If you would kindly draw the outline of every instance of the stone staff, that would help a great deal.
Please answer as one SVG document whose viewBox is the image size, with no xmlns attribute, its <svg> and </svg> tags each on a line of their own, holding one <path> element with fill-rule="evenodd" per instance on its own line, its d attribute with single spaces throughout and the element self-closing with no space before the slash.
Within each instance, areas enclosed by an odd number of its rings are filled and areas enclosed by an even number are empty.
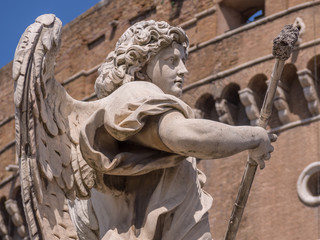
<svg viewBox="0 0 320 240">
<path fill-rule="evenodd" d="M 273 70 L 271 76 L 271 80 L 266 93 L 261 111 L 260 112 L 258 126 L 266 128 L 267 124 L 272 112 L 273 101 L 277 87 L 279 81 L 282 73 L 285 61 L 289 58 L 292 51 L 298 38 L 299 30 L 291 25 L 286 25 L 281 31 L 279 35 L 273 40 L 273 50 L 272 54 L 276 59 Z M 247 162 L 244 174 L 239 188 L 237 197 L 233 207 L 232 213 L 229 222 L 227 231 L 225 236 L 225 240 L 231 240 L 235 239 L 242 216 L 250 191 L 254 178 L 258 164 L 249 155 Z M 261 170 L 264 168 L 264 164 L 260 165 Z"/>
</svg>

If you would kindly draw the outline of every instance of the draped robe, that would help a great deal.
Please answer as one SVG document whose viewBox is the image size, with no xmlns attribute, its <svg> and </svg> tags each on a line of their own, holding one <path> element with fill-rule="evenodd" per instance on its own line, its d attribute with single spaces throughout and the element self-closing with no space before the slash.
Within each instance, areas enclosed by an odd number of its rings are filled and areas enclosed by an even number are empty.
<svg viewBox="0 0 320 240">
<path fill-rule="evenodd" d="M 211 239 L 208 218 L 208 211 L 212 204 L 212 197 L 202 189 L 206 177 L 196 167 L 196 158 L 175 154 L 174 150 L 164 144 L 159 135 L 159 123 L 164 115 L 172 111 L 178 111 L 188 118 L 193 118 L 193 113 L 190 107 L 182 101 L 174 96 L 163 93 L 161 89 L 152 83 L 140 81 L 127 83 L 120 87 L 104 100 L 103 105 L 88 120 L 80 135 L 80 147 L 83 157 L 89 164 L 103 173 L 103 190 L 93 189 L 91 193 L 91 202 L 99 224 L 100 238 L 104 240 L 111 239 L 147 239 L 180 240 Z"/>
</svg>

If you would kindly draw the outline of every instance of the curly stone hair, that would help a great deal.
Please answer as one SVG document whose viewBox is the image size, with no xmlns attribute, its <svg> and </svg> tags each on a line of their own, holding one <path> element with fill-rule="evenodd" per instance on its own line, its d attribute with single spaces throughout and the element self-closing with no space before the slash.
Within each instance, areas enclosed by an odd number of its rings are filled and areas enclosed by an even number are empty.
<svg viewBox="0 0 320 240">
<path fill-rule="evenodd" d="M 164 21 L 158 22 L 152 20 L 139 22 L 128 28 L 126 32 L 121 36 L 116 45 L 115 50 L 109 53 L 105 61 L 99 69 L 99 75 L 95 83 L 95 91 L 99 99 L 100 98 L 106 97 L 119 87 L 128 82 L 136 80 L 146 80 L 142 70 L 154 55 L 155 55 L 162 49 L 170 45 L 174 42 L 181 44 L 185 48 L 186 54 L 189 41 L 184 30 L 178 27 L 173 27 Z"/>
</svg>

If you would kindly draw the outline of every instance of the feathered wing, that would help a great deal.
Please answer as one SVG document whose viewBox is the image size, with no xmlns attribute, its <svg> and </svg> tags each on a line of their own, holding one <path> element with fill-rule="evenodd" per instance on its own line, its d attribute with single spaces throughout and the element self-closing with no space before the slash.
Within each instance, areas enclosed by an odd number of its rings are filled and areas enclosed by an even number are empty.
<svg viewBox="0 0 320 240">
<path fill-rule="evenodd" d="M 16 135 L 17 157 L 19 159 L 22 195 L 30 235 L 32 239 L 77 239 L 76 229 L 71 222 L 68 205 L 68 200 L 74 200 L 77 196 L 79 199 L 89 197 L 89 191 L 95 184 L 95 173 L 82 158 L 79 148 L 78 141 L 81 122 L 89 116 L 96 108 L 92 105 L 74 100 L 68 95 L 64 89 L 54 78 L 54 64 L 60 43 L 61 21 L 52 14 L 39 16 L 35 23 L 29 26 L 22 36 L 16 50 L 13 66 L 13 76 L 15 85 L 14 100 L 16 111 Z M 90 228 L 94 232 L 99 229 L 95 222 Z"/>
</svg>

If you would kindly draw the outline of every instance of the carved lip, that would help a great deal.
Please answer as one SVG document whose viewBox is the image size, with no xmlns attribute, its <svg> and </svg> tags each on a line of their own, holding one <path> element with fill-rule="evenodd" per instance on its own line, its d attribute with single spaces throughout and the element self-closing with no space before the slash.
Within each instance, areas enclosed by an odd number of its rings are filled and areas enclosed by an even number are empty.
<svg viewBox="0 0 320 240">
<path fill-rule="evenodd" d="M 182 78 L 177 78 L 179 79 L 175 79 L 174 83 L 179 83 L 183 84 L 183 82 L 184 82 Z"/>
</svg>

